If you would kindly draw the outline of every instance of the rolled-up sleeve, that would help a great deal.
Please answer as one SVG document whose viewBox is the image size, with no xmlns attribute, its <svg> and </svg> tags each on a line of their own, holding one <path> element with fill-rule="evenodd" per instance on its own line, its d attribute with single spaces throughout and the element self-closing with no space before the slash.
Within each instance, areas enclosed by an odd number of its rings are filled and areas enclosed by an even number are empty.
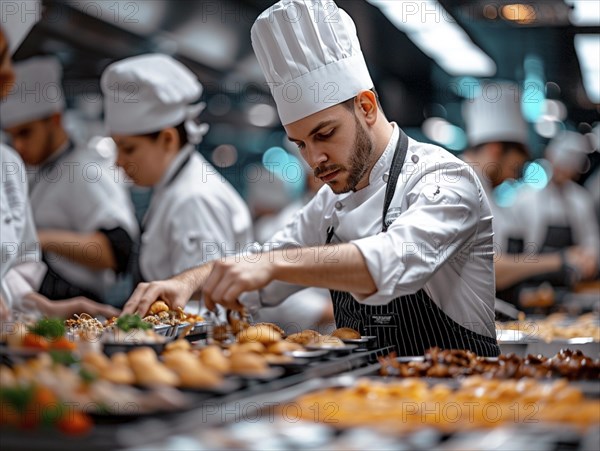
<svg viewBox="0 0 600 451">
<path fill-rule="evenodd" d="M 408 206 L 390 226 L 387 232 L 352 241 L 362 254 L 377 288 L 377 292 L 368 297 L 352 294 L 361 303 L 371 305 L 383 305 L 397 297 L 414 293 L 423 287 L 429 279 L 439 268 L 459 251 L 463 252 L 476 232 L 481 205 L 478 187 L 465 169 L 458 167 L 453 171 L 446 171 L 440 176 L 434 172 L 423 178 L 405 195 L 408 201 Z"/>
</svg>

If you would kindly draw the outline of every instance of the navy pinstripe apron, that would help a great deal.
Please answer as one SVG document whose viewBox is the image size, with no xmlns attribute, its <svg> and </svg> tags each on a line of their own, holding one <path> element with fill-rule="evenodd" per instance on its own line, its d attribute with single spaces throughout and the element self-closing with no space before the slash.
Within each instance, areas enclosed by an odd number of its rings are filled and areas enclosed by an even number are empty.
<svg viewBox="0 0 600 451">
<path fill-rule="evenodd" d="M 440 309 L 422 288 L 416 293 L 396 298 L 387 304 L 379 306 L 371 306 L 358 303 L 350 293 L 331 290 L 336 327 L 349 327 L 358 331 L 363 335 L 377 336 L 378 347 L 394 346 L 399 356 L 414 356 L 423 355 L 426 349 L 437 346 L 442 349 L 461 349 L 470 350 L 481 356 L 496 357 L 500 351 L 495 337 L 487 337 L 467 329 L 456 322 Z M 393 159 L 385 195 L 382 222 L 382 231 L 386 233 L 388 226 L 385 220 L 406 155 L 408 146 L 408 138 L 401 129 L 400 135 Z M 327 244 L 329 244 L 333 236 L 333 228 L 328 228 Z"/>
</svg>

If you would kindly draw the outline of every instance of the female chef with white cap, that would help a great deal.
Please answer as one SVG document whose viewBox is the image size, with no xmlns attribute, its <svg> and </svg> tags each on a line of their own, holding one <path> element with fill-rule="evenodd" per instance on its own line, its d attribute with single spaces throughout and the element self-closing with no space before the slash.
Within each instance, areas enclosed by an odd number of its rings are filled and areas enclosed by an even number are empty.
<svg viewBox="0 0 600 451">
<path fill-rule="evenodd" d="M 174 306 L 181 306 L 200 289 L 208 308 L 217 302 L 231 308 L 241 308 L 238 300 L 250 310 L 279 303 L 300 286 L 331 288 L 336 326 L 353 328 L 365 335 L 376 335 L 379 346 L 393 346 L 400 355 L 421 355 L 427 348 L 468 349 L 486 357 L 500 354 L 495 335 L 492 217 L 482 186 L 470 167 L 443 149 L 409 139 L 399 127 L 386 119 L 377 99 L 352 19 L 331 1 L 284 0 L 263 11 L 252 28 L 252 44 L 276 102 L 281 119 L 290 140 L 294 142 L 313 171 L 326 185 L 281 232 L 274 236 L 267 251 L 247 259 L 237 257 L 209 263 L 168 280 L 139 286 L 124 308 L 123 312 L 145 312 L 157 297 Z"/>
<path fill-rule="evenodd" d="M 251 219 L 247 206 L 235 190 L 193 147 L 200 142 L 208 127 L 194 122 L 205 104 L 197 102 L 202 94 L 202 85 L 190 70 L 170 56 L 159 54 L 149 54 L 129 58 L 112 64 L 104 72 L 101 78 L 101 86 L 104 97 L 106 126 L 118 149 L 117 163 L 138 186 L 153 187 L 152 199 L 142 222 L 142 232 L 136 276 L 137 282 L 168 278 L 185 270 L 226 254 L 239 252 L 251 239 Z"/>
<path fill-rule="evenodd" d="M 589 279 L 597 274 L 600 249 L 600 234 L 594 213 L 593 201 L 589 193 L 581 186 L 574 182 L 585 168 L 588 156 L 592 149 L 590 141 L 585 136 L 573 131 L 562 131 L 548 143 L 545 154 L 552 167 L 550 182 L 542 189 L 526 189 L 518 198 L 513 208 L 521 221 L 525 242 L 535 245 L 536 253 L 545 254 L 562 251 L 564 263 L 576 272 L 575 276 L 580 279 Z M 562 277 L 555 278 L 555 282 L 562 285 L 570 282 Z"/>
</svg>

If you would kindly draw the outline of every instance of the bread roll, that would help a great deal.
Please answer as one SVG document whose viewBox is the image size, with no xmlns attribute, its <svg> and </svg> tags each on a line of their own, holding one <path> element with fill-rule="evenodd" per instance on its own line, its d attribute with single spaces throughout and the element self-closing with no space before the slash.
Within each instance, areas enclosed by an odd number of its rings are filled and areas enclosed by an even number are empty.
<svg viewBox="0 0 600 451">
<path fill-rule="evenodd" d="M 182 350 L 191 350 L 191 345 L 189 341 L 185 339 L 179 339 L 174 341 L 167 343 L 165 347 L 165 351 Z"/>
<path fill-rule="evenodd" d="M 214 370 L 221 374 L 225 374 L 229 372 L 231 366 L 228 358 L 224 355 L 222 351 L 219 347 L 214 345 L 211 345 L 204 348 L 200 351 L 200 360 L 205 366 Z"/>
<path fill-rule="evenodd" d="M 265 358 L 261 355 L 253 353 L 236 353 L 231 355 L 230 360 L 232 374 L 260 375 L 266 373 L 269 367 Z"/>
<path fill-rule="evenodd" d="M 280 355 L 284 354 L 286 352 L 291 352 L 304 349 L 301 344 L 285 341 L 279 341 L 268 346 L 266 351 L 271 354 L 275 354 Z"/>
<path fill-rule="evenodd" d="M 158 300 L 152 304 L 148 313 L 150 315 L 154 315 L 159 313 L 168 311 L 169 309 L 168 305 L 163 301 L 162 300 Z"/>
<path fill-rule="evenodd" d="M 319 333 L 313 330 L 307 329 L 309 330 L 304 330 L 298 333 L 290 335 L 286 338 L 286 341 L 303 345 L 307 344 L 320 335 Z"/>
<path fill-rule="evenodd" d="M 240 343 L 245 343 L 256 342 L 264 344 L 274 343 L 272 342 L 280 341 L 282 338 L 281 334 L 275 330 L 271 327 L 265 324 L 257 326 L 251 326 L 242 331 L 237 334 L 237 341 Z"/>
<path fill-rule="evenodd" d="M 267 322 L 263 322 L 259 323 L 256 323 L 255 326 L 265 326 L 269 327 L 273 329 L 277 332 L 283 336 L 285 336 L 285 333 L 283 329 L 277 325 L 273 323 Z"/>
<path fill-rule="evenodd" d="M 103 370 L 100 374 L 101 378 L 113 383 L 117 384 L 130 385 L 135 383 L 136 381 L 135 373 L 133 371 L 128 365 L 120 363 L 114 363 Z"/>
<path fill-rule="evenodd" d="M 361 338 L 361 334 L 357 331 L 353 329 L 344 327 L 345 328 L 339 328 L 334 331 L 331 335 L 331 336 L 336 337 L 342 339 L 359 339 Z"/>
<path fill-rule="evenodd" d="M 308 345 L 322 347 L 326 348 L 331 347 L 341 347 L 345 346 L 344 342 L 340 338 L 327 335 L 316 337 L 308 343 Z"/>
<path fill-rule="evenodd" d="M 99 374 L 103 372 L 107 368 L 111 365 L 111 361 L 105 354 L 97 353 L 87 353 L 82 357 L 81 362 L 82 366 L 87 369 Z"/>
<path fill-rule="evenodd" d="M 222 378 L 213 370 L 205 366 L 192 354 L 186 351 L 180 350 L 169 352 L 165 357 L 165 366 L 175 372 L 179 378 L 179 386 L 187 388 L 212 388 L 222 384 Z"/>
<path fill-rule="evenodd" d="M 230 354 L 239 353 L 244 353 L 253 352 L 258 354 L 262 354 L 266 351 L 266 347 L 262 343 L 256 342 L 248 342 L 244 343 L 234 343 L 229 349 Z"/>
</svg>

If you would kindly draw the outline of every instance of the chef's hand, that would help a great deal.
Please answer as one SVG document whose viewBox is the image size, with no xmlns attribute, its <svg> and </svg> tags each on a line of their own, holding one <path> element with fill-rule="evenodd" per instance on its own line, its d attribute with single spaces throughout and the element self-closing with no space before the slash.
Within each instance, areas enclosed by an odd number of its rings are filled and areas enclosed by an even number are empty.
<svg viewBox="0 0 600 451">
<path fill-rule="evenodd" d="M 258 260 L 246 261 L 238 256 L 231 257 L 223 260 L 215 261 L 213 268 L 203 287 L 202 292 L 206 308 L 210 310 L 214 310 L 216 304 L 222 304 L 226 309 L 235 310 L 241 310 L 243 307 L 239 302 L 238 298 L 242 293 L 257 290 L 267 285 L 273 280 L 275 267 L 269 260 L 268 254 L 262 254 Z"/>
<path fill-rule="evenodd" d="M 0 321 L 6 321 L 10 319 L 11 312 L 8 306 L 8 305 L 2 296 L 0 294 Z"/>
<path fill-rule="evenodd" d="M 194 290 L 189 284 L 184 281 L 176 278 L 166 280 L 139 284 L 125 305 L 121 315 L 128 314 L 138 314 L 143 317 L 149 310 L 151 306 L 155 301 L 160 300 L 164 301 L 172 310 L 176 310 L 185 306 L 188 300 L 192 297 Z"/>
<path fill-rule="evenodd" d="M 577 270 L 582 280 L 588 279 L 595 276 L 598 270 L 595 255 L 582 247 L 578 246 L 573 246 L 566 250 L 566 259 L 568 264 Z"/>
<path fill-rule="evenodd" d="M 32 301 L 41 312 L 43 314 L 47 316 L 65 318 L 69 318 L 76 314 L 86 313 L 94 317 L 99 316 L 103 316 L 107 318 L 111 318 L 119 315 L 119 310 L 110 305 L 98 303 L 82 296 L 58 301 L 49 299 L 37 293 L 31 293 L 26 296 L 27 300 Z"/>
</svg>

